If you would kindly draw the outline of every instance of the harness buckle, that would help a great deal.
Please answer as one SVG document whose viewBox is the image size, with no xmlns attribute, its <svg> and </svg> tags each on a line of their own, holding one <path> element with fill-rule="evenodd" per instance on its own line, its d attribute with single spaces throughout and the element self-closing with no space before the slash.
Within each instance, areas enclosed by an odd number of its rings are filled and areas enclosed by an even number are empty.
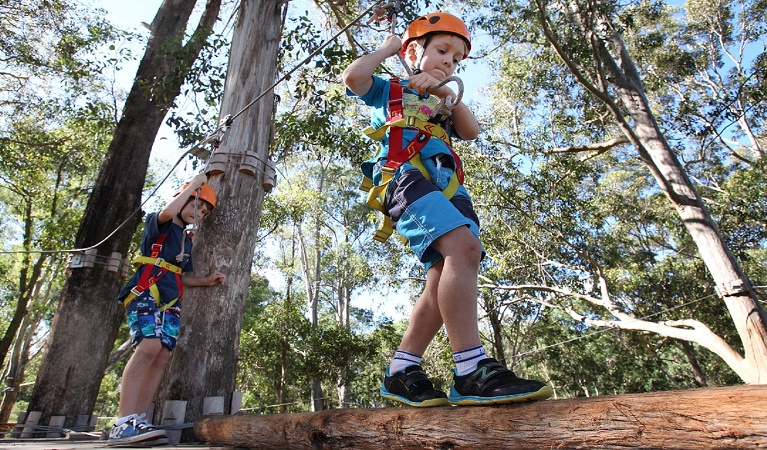
<svg viewBox="0 0 767 450">
<path fill-rule="evenodd" d="M 137 297 L 144 291 L 138 289 L 138 286 L 134 286 L 136 287 L 132 288 L 130 292 L 136 297 Z"/>
<path fill-rule="evenodd" d="M 410 128 L 418 128 L 416 124 L 416 117 L 412 116 L 406 116 L 406 126 Z"/>
<path fill-rule="evenodd" d="M 385 165 L 380 168 L 381 172 L 385 172 L 385 173 L 393 175 L 396 171 L 396 168 L 390 167 L 389 167 L 386 165 Z"/>
</svg>

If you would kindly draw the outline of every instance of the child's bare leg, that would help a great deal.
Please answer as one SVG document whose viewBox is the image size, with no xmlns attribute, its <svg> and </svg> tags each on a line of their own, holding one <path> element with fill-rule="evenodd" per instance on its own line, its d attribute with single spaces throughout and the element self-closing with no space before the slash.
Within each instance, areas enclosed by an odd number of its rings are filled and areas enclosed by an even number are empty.
<svg viewBox="0 0 767 450">
<path fill-rule="evenodd" d="M 159 339 L 151 339 L 145 338 L 139 343 L 124 370 L 121 381 L 121 389 L 118 415 L 121 417 L 143 412 L 138 409 L 141 391 L 150 372 L 152 363 L 155 359 L 160 351 L 162 346 Z"/>
<path fill-rule="evenodd" d="M 137 400 L 137 414 L 147 413 L 162 379 L 163 370 L 172 353 L 166 347 L 162 345 L 151 364 L 150 369 L 145 378 Z M 151 417 L 146 418 L 151 422 Z"/>
<path fill-rule="evenodd" d="M 543 382 L 518 378 L 515 374 L 491 358 L 486 358 L 479 339 L 477 308 L 477 276 L 481 253 L 480 243 L 468 228 L 462 227 L 450 232 L 437 239 L 433 245 L 444 257 L 444 264 L 438 290 L 439 305 L 457 365 L 448 400 L 454 404 L 496 404 L 545 399 L 552 395 L 551 388 Z"/>
<path fill-rule="evenodd" d="M 480 242 L 467 227 L 459 227 L 438 238 L 432 246 L 444 256 L 443 264 L 437 290 L 437 299 L 441 316 L 444 322 L 453 353 L 479 346 L 480 342 L 478 327 L 477 298 L 477 284 L 478 270 L 482 251 Z"/>
<path fill-rule="evenodd" d="M 442 270 L 443 262 L 441 261 L 429 269 L 424 290 L 414 306 L 410 316 L 407 329 L 400 344 L 399 349 L 415 355 L 422 356 L 430 343 L 436 335 L 443 323 L 437 299 L 437 290 Z"/>
</svg>

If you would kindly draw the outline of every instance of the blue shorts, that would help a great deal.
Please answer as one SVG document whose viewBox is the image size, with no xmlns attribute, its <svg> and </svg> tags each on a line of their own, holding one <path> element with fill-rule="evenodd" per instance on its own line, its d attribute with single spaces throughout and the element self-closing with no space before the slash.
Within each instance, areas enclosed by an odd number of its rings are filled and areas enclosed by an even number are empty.
<svg viewBox="0 0 767 450">
<path fill-rule="evenodd" d="M 431 246 L 436 239 L 449 232 L 462 226 L 467 226 L 479 241 L 479 219 L 474 211 L 472 202 L 465 188 L 461 186 L 455 195 L 449 201 L 441 192 L 449 183 L 453 170 L 449 163 L 439 164 L 440 155 L 421 161 L 433 180 L 427 180 L 418 169 L 408 163 L 401 166 L 387 193 L 385 206 L 398 233 L 407 239 L 411 248 L 427 270 L 444 257 Z M 376 170 L 387 161 L 383 160 L 376 165 Z"/>
<path fill-rule="evenodd" d="M 178 302 L 164 311 L 160 311 L 157 304 L 147 289 L 133 300 L 126 308 L 127 322 L 130 331 L 131 343 L 134 348 L 145 338 L 156 339 L 161 339 L 162 345 L 173 351 L 176 345 L 180 327 L 181 306 Z"/>
</svg>

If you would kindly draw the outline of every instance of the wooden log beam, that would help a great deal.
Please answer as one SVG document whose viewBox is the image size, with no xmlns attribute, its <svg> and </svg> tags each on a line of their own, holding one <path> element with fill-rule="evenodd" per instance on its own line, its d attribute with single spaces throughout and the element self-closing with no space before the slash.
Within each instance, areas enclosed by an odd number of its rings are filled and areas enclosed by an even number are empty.
<svg viewBox="0 0 767 450">
<path fill-rule="evenodd" d="M 214 445 L 258 449 L 324 450 L 343 449 L 461 449 L 513 448 L 517 449 L 542 448 L 593 449 L 597 448 L 730 449 L 767 447 L 767 385 L 730 387 L 545 401 L 534 403 L 489 407 L 395 408 L 333 410 L 311 413 L 262 415 L 206 416 L 196 422 L 194 428 L 197 439 Z"/>
</svg>

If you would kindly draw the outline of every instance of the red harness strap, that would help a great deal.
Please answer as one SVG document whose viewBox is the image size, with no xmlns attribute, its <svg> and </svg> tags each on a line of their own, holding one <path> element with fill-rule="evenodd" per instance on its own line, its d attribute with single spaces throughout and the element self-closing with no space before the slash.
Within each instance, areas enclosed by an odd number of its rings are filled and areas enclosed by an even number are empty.
<svg viewBox="0 0 767 450">
<path fill-rule="evenodd" d="M 168 273 L 168 270 L 162 267 L 151 264 L 146 264 L 138 281 L 135 288 L 132 291 L 137 295 L 148 289 L 159 281 L 164 275 Z M 152 244 L 150 257 L 153 259 L 158 259 L 163 245 L 163 244 L 167 237 L 167 233 L 159 236 L 156 241 Z M 179 294 L 177 298 L 181 298 L 183 294 L 183 286 L 181 277 L 179 274 L 175 274 Z M 152 275 L 152 273 L 155 267 L 160 267 L 156 274 Z M 161 299 L 155 299 L 158 303 Z"/>
<path fill-rule="evenodd" d="M 403 128 L 396 126 L 392 126 L 389 130 L 389 143 L 388 160 L 384 167 L 394 172 L 404 163 L 408 161 L 419 153 L 432 136 L 431 134 L 421 129 L 414 139 L 406 146 L 402 148 L 402 132 Z M 403 104 L 402 100 L 403 94 L 403 90 L 399 78 L 394 77 L 390 79 L 389 114 L 388 121 L 395 121 L 403 118 Z M 448 146 L 456 164 L 456 173 L 460 184 L 463 185 L 464 179 L 464 171 L 459 157 L 450 144 Z"/>
</svg>

